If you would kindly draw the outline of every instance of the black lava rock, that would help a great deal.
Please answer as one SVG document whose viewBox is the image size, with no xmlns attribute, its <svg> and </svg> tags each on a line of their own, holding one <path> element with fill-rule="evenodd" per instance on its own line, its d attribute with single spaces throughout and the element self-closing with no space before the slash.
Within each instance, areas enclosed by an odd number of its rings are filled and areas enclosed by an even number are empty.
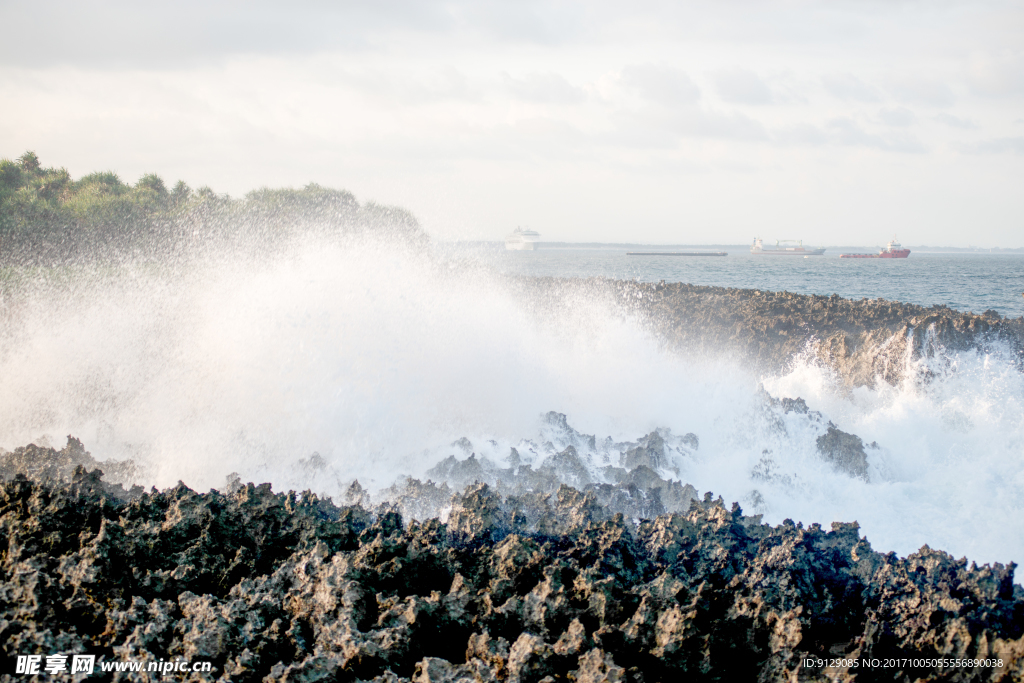
<svg viewBox="0 0 1024 683">
<path fill-rule="evenodd" d="M 213 661 L 216 672 L 192 676 L 235 681 L 614 681 L 869 680 L 1012 681 L 1024 677 L 1024 593 L 1013 584 L 1014 565 L 973 566 L 927 547 L 906 558 L 874 552 L 853 523 L 803 527 L 788 520 L 775 528 L 705 495 L 684 513 L 664 514 L 634 523 L 602 506 L 596 492 L 561 486 L 558 491 L 503 495 L 481 483 L 451 497 L 448 518 L 407 523 L 393 508 L 340 507 L 309 493 L 274 493 L 268 485 L 237 485 L 231 493 L 197 493 L 184 486 L 132 495 L 79 466 L 69 480 L 15 478 L 0 484 L 0 647 L 11 662 L 18 653 L 91 653 L 108 660 L 182 658 Z M 998 659 L 1002 666 L 953 666 L 942 659 Z M 888 668 L 866 666 L 872 659 L 892 663 Z"/>
</svg>

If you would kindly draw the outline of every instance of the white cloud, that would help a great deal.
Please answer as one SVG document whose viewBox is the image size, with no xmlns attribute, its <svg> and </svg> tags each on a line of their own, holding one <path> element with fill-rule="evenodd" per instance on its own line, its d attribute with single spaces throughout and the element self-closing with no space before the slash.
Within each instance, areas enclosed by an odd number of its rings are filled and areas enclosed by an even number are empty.
<svg viewBox="0 0 1024 683">
<path fill-rule="evenodd" d="M 878 89 L 865 83 L 854 75 L 846 73 L 825 75 L 821 79 L 823 85 L 828 92 L 839 99 L 857 102 L 872 103 L 879 102 L 881 98 Z"/>
<path fill-rule="evenodd" d="M 838 117 L 828 121 L 822 126 L 804 123 L 782 127 L 773 135 L 774 139 L 783 144 L 818 147 L 828 145 L 844 147 L 865 148 L 894 153 L 921 154 L 927 152 L 927 148 L 917 137 L 903 131 L 890 131 L 883 133 L 874 133 L 867 130 L 858 122 L 848 117 Z"/>
<path fill-rule="evenodd" d="M 830 142 L 830 137 L 821 127 L 807 123 L 799 123 L 797 124 L 787 125 L 775 132 L 774 139 L 783 144 L 800 145 L 810 146 L 814 147 L 824 145 Z"/>
<path fill-rule="evenodd" d="M 880 135 L 867 132 L 862 126 L 850 118 L 843 117 L 829 121 L 826 125 L 826 129 L 837 143 L 844 145 L 872 148 L 884 151 L 910 153 L 922 153 L 927 151 L 925 147 L 916 137 L 902 132 Z"/>
<path fill-rule="evenodd" d="M 435 67 L 408 69 L 398 73 L 388 70 L 373 68 L 360 69 L 332 68 L 318 78 L 318 85 L 331 89 L 349 87 L 367 96 L 380 99 L 395 105 L 415 105 L 440 102 L 470 102 L 479 100 L 482 95 L 482 86 L 473 83 L 463 71 L 451 65 L 443 65 Z"/>
<path fill-rule="evenodd" d="M 714 78 L 719 96 L 724 101 L 729 103 L 757 105 L 770 104 L 775 100 L 770 88 L 753 72 L 742 69 L 731 69 L 717 73 Z"/>
<path fill-rule="evenodd" d="M 721 139 L 753 142 L 768 141 L 768 135 L 763 124 L 741 113 L 723 113 L 699 110 L 701 111 L 684 112 L 680 117 L 678 123 L 678 129 L 683 135 Z"/>
<path fill-rule="evenodd" d="M 513 78 L 506 73 L 502 75 L 505 86 L 514 97 L 529 102 L 556 104 L 570 104 L 582 102 L 586 99 L 586 92 L 581 88 L 572 85 L 561 75 L 549 72 L 543 73 L 534 72 L 521 79 Z"/>
<path fill-rule="evenodd" d="M 916 120 L 916 116 L 913 111 L 904 107 L 897 107 L 893 108 L 884 108 L 879 111 L 877 117 L 883 124 L 893 127 L 908 127 L 914 124 Z"/>
<path fill-rule="evenodd" d="M 888 89 L 898 102 L 938 107 L 946 107 L 951 105 L 955 102 L 956 98 L 948 83 L 934 78 L 918 76 L 909 76 L 894 79 Z"/>
<path fill-rule="evenodd" d="M 650 64 L 639 64 L 625 66 L 621 72 L 621 82 L 628 87 L 636 90 L 643 97 L 652 101 L 670 105 L 695 103 L 700 99 L 701 91 L 685 71 L 671 66 Z"/>
<path fill-rule="evenodd" d="M 437 11 L 449 13 L 459 24 L 461 28 L 480 33 L 490 41 L 495 41 L 541 45 L 557 45 L 573 39 L 584 23 L 587 9 L 583 3 L 550 3 L 533 0 L 522 0 L 518 2 L 507 2 L 503 0 L 450 0 L 446 1 L 410 0 L 410 4 L 421 4 L 434 7 Z"/>
<path fill-rule="evenodd" d="M 998 0 L 944 0 L 940 3 L 816 2 L 805 0 L 726 0 L 722 3 L 614 2 L 610 0 L 424 0 L 253 2 L 183 0 L 175 4 L 101 0 L 42 0 L 20 3 L 0 1 L 0 102 L 0 156 L 13 157 L 34 148 L 48 164 L 67 165 L 74 175 L 111 167 L 130 179 L 149 171 L 237 195 L 259 185 L 302 185 L 310 180 L 350 189 L 362 198 L 405 204 L 432 230 L 446 234 L 455 222 L 482 238 L 512 213 L 555 213 L 568 219 L 544 234 L 567 239 L 628 224 L 642 226 L 648 240 L 675 233 L 679 217 L 670 210 L 683 178 L 692 191 L 684 210 L 698 223 L 747 225 L 766 216 L 753 197 L 782 217 L 807 206 L 806 236 L 822 225 L 863 224 L 865 207 L 890 203 L 931 218 L 929 238 L 955 242 L 964 222 L 985 215 L 986 230 L 1009 230 L 1007 218 L 1024 213 L 1019 193 L 1022 86 L 1019 32 L 1024 8 Z M 573 229 L 578 206 L 592 212 Z M 870 198 L 850 211 L 846 197 Z M 729 221 L 723 220 L 722 205 L 735 210 Z"/>
<path fill-rule="evenodd" d="M 615 133 L 607 138 L 609 142 L 663 148 L 675 148 L 681 139 L 707 139 L 750 142 L 760 142 L 769 140 L 767 132 L 761 123 L 741 113 L 727 113 L 707 110 L 699 107 L 687 107 L 678 109 L 645 108 L 638 111 L 619 111 L 610 116 L 615 125 Z"/>
<path fill-rule="evenodd" d="M 1018 155 L 1024 155 L 1024 137 L 1004 137 L 991 139 L 966 147 L 967 151 L 978 153 L 1014 153 Z"/>
<path fill-rule="evenodd" d="M 937 121 L 951 127 L 966 130 L 971 130 L 978 129 L 979 125 L 975 121 L 955 116 L 946 112 L 941 112 L 932 117 Z"/>
<path fill-rule="evenodd" d="M 999 97 L 1016 96 L 1024 94 L 1024 52 L 1016 51 L 993 55 L 985 53 L 973 55 L 970 60 L 968 75 L 968 82 L 974 91 L 984 95 Z"/>
</svg>

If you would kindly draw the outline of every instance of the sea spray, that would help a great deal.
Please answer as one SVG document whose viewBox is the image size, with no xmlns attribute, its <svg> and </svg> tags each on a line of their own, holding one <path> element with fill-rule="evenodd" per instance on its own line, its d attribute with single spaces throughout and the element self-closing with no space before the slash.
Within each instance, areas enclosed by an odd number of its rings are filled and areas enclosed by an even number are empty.
<svg viewBox="0 0 1024 683">
<path fill-rule="evenodd" d="M 574 430 L 594 436 L 595 450 L 581 454 L 599 479 L 601 467 L 620 466 L 625 450 L 654 430 L 698 436 L 700 447 L 674 455 L 674 470 L 662 472 L 779 522 L 789 517 L 805 523 L 858 520 L 876 548 L 907 554 L 926 543 L 981 562 L 1024 559 L 1023 387 L 1011 350 L 993 346 L 986 352 L 934 348 L 930 356 L 901 358 L 906 370 L 900 383 L 850 389 L 829 368 L 805 357 L 781 372 L 764 373 L 728 348 L 670 348 L 645 321 L 643 305 L 624 306 L 613 282 L 534 281 L 498 276 L 466 262 L 434 257 L 412 249 L 363 239 L 347 243 L 307 241 L 270 256 L 247 260 L 215 257 L 168 264 L 139 264 L 45 275 L 6 293 L 0 367 L 6 392 L 0 398 L 0 445 L 11 448 L 45 437 L 59 446 L 64 434 L 75 434 L 98 459 L 134 459 L 139 483 L 168 487 L 179 480 L 199 489 L 223 487 L 229 475 L 341 497 L 354 478 L 377 493 L 403 475 L 420 477 L 448 455 L 467 458 L 464 447 L 451 445 L 464 437 L 471 450 L 506 465 L 513 446 L 538 468 L 560 445 L 541 416 L 553 410 L 565 414 Z M 853 476 L 823 458 L 818 443 L 831 424 L 878 447 L 866 448 L 868 477 Z M 783 410 L 774 399 L 803 397 L 812 410 L 806 413 Z"/>
<path fill-rule="evenodd" d="M 229 472 L 272 479 L 290 475 L 293 463 L 316 452 L 351 477 L 385 486 L 398 472 L 419 473 L 434 463 L 417 461 L 417 453 L 468 432 L 508 440 L 529 433 L 550 406 L 575 414 L 578 427 L 627 434 L 688 420 L 686 407 L 701 395 L 686 389 L 695 382 L 715 384 L 721 376 L 686 366 L 680 359 L 660 354 L 655 340 L 606 302 L 569 288 L 550 298 L 482 273 L 456 269 L 409 251 L 362 243 L 341 247 L 315 243 L 268 262 L 208 261 L 170 268 L 89 274 L 89 285 L 21 293 L 23 304 L 2 352 L 7 387 L 2 444 L 10 448 L 48 434 L 56 443 L 68 432 L 81 437 L 98 457 L 132 457 L 149 469 L 152 484 L 171 485 L 179 478 L 199 487 L 219 486 Z"/>
<path fill-rule="evenodd" d="M 863 492 L 867 499 L 847 503 L 857 507 L 858 520 L 868 528 L 889 529 L 884 539 L 895 551 L 908 552 L 926 543 L 974 558 L 1004 556 L 1016 560 L 1024 555 L 1024 548 L 1017 539 L 1024 537 L 1024 388 L 1024 377 L 1017 368 L 1015 350 L 994 342 L 985 352 L 974 349 L 954 351 L 935 345 L 927 355 L 907 358 L 902 381 L 895 386 L 879 381 L 874 388 L 861 387 L 850 391 L 842 390 L 834 375 L 819 364 L 803 363 L 786 375 L 765 380 L 766 389 L 778 396 L 801 396 L 848 431 L 885 446 L 871 457 L 875 473 L 872 485 Z M 839 490 L 839 500 L 849 497 L 846 491 Z"/>
</svg>

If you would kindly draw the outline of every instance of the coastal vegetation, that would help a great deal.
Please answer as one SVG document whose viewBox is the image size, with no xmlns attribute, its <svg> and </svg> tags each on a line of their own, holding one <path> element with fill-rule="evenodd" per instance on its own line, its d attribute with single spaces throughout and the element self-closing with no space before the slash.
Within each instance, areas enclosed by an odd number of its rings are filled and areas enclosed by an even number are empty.
<svg viewBox="0 0 1024 683">
<path fill-rule="evenodd" d="M 118 260 L 128 257 L 154 257 L 188 253 L 196 248 L 217 245 L 254 251 L 275 250 L 285 241 L 301 235 L 345 236 L 370 231 L 419 243 L 426 239 L 413 215 L 404 209 L 368 202 L 360 205 L 352 193 L 311 183 L 300 189 L 256 189 L 238 200 L 204 187 L 193 190 L 182 180 L 170 187 L 156 174 L 145 174 L 134 184 L 123 181 L 114 171 L 93 172 L 74 180 L 66 168 L 44 167 L 35 152 L 28 151 L 15 160 L 0 159 L 0 265 L 44 265 L 82 260 Z"/>
</svg>

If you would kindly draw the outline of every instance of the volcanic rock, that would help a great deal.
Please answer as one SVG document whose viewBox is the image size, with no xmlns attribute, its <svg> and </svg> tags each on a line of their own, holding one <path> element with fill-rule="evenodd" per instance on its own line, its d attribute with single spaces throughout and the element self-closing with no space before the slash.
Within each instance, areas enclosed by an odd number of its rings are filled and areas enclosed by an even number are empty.
<svg viewBox="0 0 1024 683">
<path fill-rule="evenodd" d="M 817 450 L 837 469 L 862 479 L 868 481 L 868 465 L 864 442 L 855 435 L 843 432 L 829 422 L 827 432 L 816 440 Z M 866 447 L 878 449 L 877 444 L 873 442 Z"/>
<path fill-rule="evenodd" d="M 556 491 L 506 495 L 480 483 L 452 496 L 447 520 L 409 521 L 392 507 L 337 506 L 308 493 L 274 493 L 268 485 L 246 484 L 229 493 L 197 493 L 183 486 L 131 496 L 113 494 L 97 473 L 78 469 L 68 482 L 17 475 L 0 485 L 0 646 L 10 662 L 18 654 L 91 653 L 104 661 L 189 659 L 214 663 L 210 679 L 229 681 L 557 681 L 888 680 L 1009 681 L 1024 678 L 1024 590 L 1013 584 L 1014 565 L 971 565 L 927 546 L 907 558 L 874 552 L 855 523 L 805 527 L 787 520 L 774 528 L 707 494 L 684 511 L 632 521 L 603 507 L 595 494 L 563 486 Z M 821 668 L 813 660 L 896 661 L 890 669 Z M 958 667 L 934 663 L 939 658 L 995 660 L 997 665 Z M 36 452 L 61 463 L 62 451 Z"/>
<path fill-rule="evenodd" d="M 789 369 L 798 358 L 809 356 L 835 372 L 848 387 L 873 386 L 878 380 L 897 385 L 906 376 L 909 361 L 935 356 L 944 350 L 989 349 L 998 342 L 1011 348 L 1018 366 L 1024 367 L 1024 318 L 1003 318 L 991 310 L 979 315 L 938 305 L 927 307 L 882 299 L 848 300 L 837 295 L 826 296 L 674 283 L 647 283 L 596 278 L 586 279 L 524 278 L 518 283 L 523 295 L 537 294 L 538 304 L 557 309 L 560 294 L 568 302 L 582 291 L 604 297 L 645 321 L 646 325 L 679 353 L 691 355 L 736 354 L 757 371 L 775 373 Z"/>
</svg>

